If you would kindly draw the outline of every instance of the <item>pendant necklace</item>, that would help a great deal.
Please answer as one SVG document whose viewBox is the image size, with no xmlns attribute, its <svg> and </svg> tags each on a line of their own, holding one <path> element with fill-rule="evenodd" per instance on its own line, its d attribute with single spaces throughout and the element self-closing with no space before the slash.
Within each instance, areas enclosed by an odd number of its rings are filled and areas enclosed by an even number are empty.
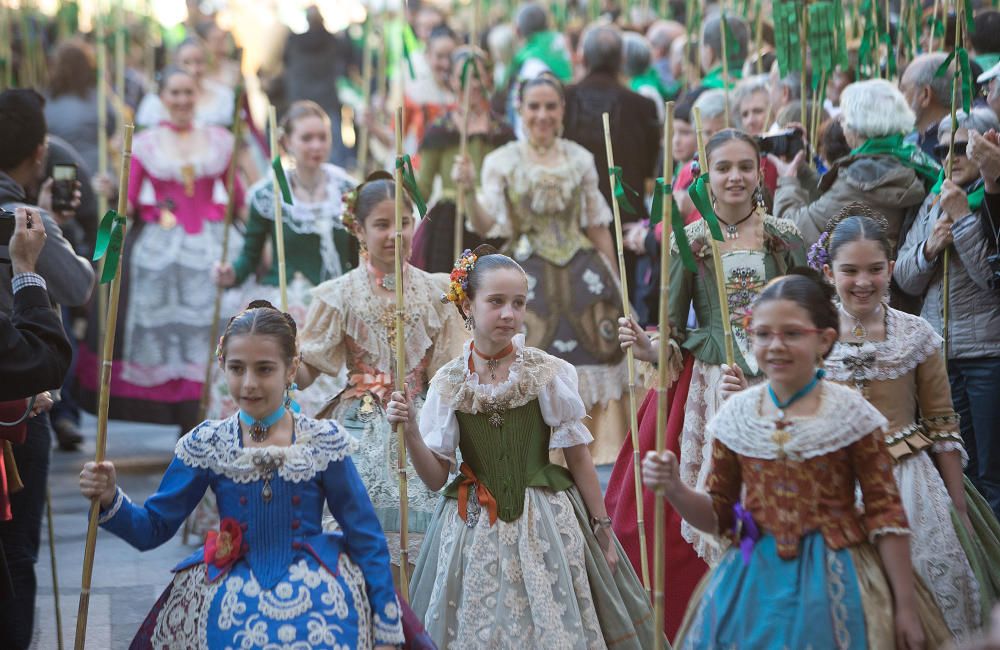
<svg viewBox="0 0 1000 650">
<path fill-rule="evenodd" d="M 845 314 L 854 320 L 854 326 L 851 332 L 856 339 L 862 340 L 866 340 L 869 332 L 860 319 L 856 316 L 852 314 L 841 304 L 839 304 L 839 309 Z M 879 305 L 879 309 L 881 310 L 881 305 Z"/>
<path fill-rule="evenodd" d="M 768 387 L 768 393 L 774 405 L 778 410 L 778 419 L 784 419 L 785 415 L 785 410 L 793 404 L 801 399 L 811 392 L 825 375 L 825 371 L 819 368 L 812 379 L 805 386 L 794 393 L 787 401 L 780 401 L 769 382 Z"/>
<path fill-rule="evenodd" d="M 389 291 L 394 291 L 396 286 L 396 278 L 395 273 L 384 273 L 379 270 L 369 261 L 367 264 L 369 271 L 374 278 L 377 285 Z"/>
<path fill-rule="evenodd" d="M 513 350 L 513 343 L 509 344 L 496 355 L 485 355 L 475 348 L 474 343 L 470 343 L 470 348 L 474 354 L 487 362 L 487 367 L 490 373 L 491 380 L 496 381 L 496 371 L 499 365 L 500 360 L 508 356 Z M 474 363 L 470 356 L 470 370 L 474 371 Z"/>
<path fill-rule="evenodd" d="M 718 219 L 720 223 L 724 225 L 726 233 L 725 234 L 726 238 L 730 240 L 735 240 L 739 238 L 738 226 L 752 217 L 756 213 L 756 208 L 752 208 L 750 212 L 743 218 L 733 223 L 729 223 L 719 218 Z"/>
<path fill-rule="evenodd" d="M 240 420 L 248 427 L 250 437 L 252 441 L 258 443 L 263 442 L 268 438 L 271 427 L 279 421 L 283 416 L 286 410 L 283 403 L 275 412 L 265 418 L 259 420 L 254 418 L 241 409 L 239 413 Z"/>
</svg>

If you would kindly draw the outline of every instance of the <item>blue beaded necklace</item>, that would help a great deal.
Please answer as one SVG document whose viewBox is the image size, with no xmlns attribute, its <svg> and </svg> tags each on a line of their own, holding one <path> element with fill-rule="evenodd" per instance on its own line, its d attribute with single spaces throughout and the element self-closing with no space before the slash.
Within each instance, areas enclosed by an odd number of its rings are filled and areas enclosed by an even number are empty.
<svg viewBox="0 0 1000 650">
<path fill-rule="evenodd" d="M 270 428 L 282 418 L 286 409 L 284 402 L 275 412 L 265 418 L 258 420 L 254 418 L 241 409 L 239 413 L 240 420 L 248 427 L 251 440 L 258 443 L 266 440 L 268 436 Z"/>
<path fill-rule="evenodd" d="M 769 382 L 768 387 L 768 393 L 773 403 L 778 410 L 778 414 L 779 418 L 784 418 L 784 410 L 797 401 L 803 398 L 814 389 L 825 375 L 824 369 L 818 369 L 810 382 L 792 395 L 789 399 L 783 402 L 779 400 Z"/>
</svg>

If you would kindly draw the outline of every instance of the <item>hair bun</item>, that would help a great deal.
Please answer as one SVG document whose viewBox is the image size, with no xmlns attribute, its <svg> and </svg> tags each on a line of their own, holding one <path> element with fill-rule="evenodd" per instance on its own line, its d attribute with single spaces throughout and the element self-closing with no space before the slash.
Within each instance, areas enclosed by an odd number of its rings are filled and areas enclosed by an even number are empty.
<svg viewBox="0 0 1000 650">
<path fill-rule="evenodd" d="M 376 170 L 371 173 L 364 179 L 363 184 L 378 180 L 383 180 L 394 181 L 394 176 L 390 172 L 383 170 Z"/>
<path fill-rule="evenodd" d="M 825 277 L 817 270 L 807 266 L 794 266 L 788 270 L 787 275 L 794 275 L 803 276 L 811 280 L 815 283 L 822 289 L 824 294 L 832 301 L 836 298 L 836 292 L 835 287 L 828 282 Z"/>
<path fill-rule="evenodd" d="M 259 309 L 264 308 L 277 310 L 276 309 L 273 304 L 266 300 L 253 300 L 248 304 L 247 309 Z"/>
<path fill-rule="evenodd" d="M 498 254 L 499 252 L 495 247 L 489 244 L 481 244 L 475 248 L 472 252 L 477 258 L 481 258 L 490 255 Z"/>
</svg>

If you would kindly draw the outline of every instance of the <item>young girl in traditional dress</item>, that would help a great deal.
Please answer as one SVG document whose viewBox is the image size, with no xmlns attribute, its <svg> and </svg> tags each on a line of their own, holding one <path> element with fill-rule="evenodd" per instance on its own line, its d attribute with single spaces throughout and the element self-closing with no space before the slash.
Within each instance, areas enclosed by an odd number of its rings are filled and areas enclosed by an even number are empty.
<svg viewBox="0 0 1000 650">
<path fill-rule="evenodd" d="M 289 411 L 287 393 L 298 368 L 295 320 L 264 302 L 255 303 L 229 322 L 218 352 L 240 412 L 225 420 L 204 422 L 178 441 L 174 457 L 156 493 L 141 506 L 133 504 L 115 483 L 115 468 L 111 462 L 87 463 L 80 475 L 81 493 L 101 501 L 101 526 L 143 551 L 167 542 L 209 488 L 216 493 L 222 517 L 220 530 L 209 535 L 205 545 L 176 567 L 174 577 L 137 634 L 132 648 L 323 647 L 392 648 L 403 642 L 399 603 L 394 592 L 386 543 L 365 488 L 351 460 L 349 439 L 334 422 L 311 419 Z M 343 532 L 323 533 L 320 519 L 325 502 Z"/>
<path fill-rule="evenodd" d="M 967 637 L 985 623 L 1000 586 L 1000 527 L 984 499 L 963 476 L 964 447 L 952 403 L 941 338 L 924 319 L 890 308 L 885 301 L 894 265 L 883 219 L 873 218 L 864 206 L 853 205 L 831 222 L 814 251 L 813 261 L 837 288 L 840 338 L 826 363 L 828 378 L 855 388 L 890 421 L 884 440 L 894 461 L 893 471 L 911 530 L 910 549 L 914 568 L 932 592 L 954 636 Z"/>
<path fill-rule="evenodd" d="M 744 323 L 751 303 L 769 280 L 806 261 L 806 251 L 795 225 L 766 214 L 762 197 L 763 181 L 757 142 L 740 130 L 725 129 L 712 136 L 706 144 L 708 178 L 725 241 L 720 243 L 731 322 L 722 324 L 708 229 L 703 219 L 686 226 L 683 236 L 690 243 L 695 271 L 683 263 L 676 232 L 672 240 L 669 299 L 669 338 L 652 341 L 635 323 L 620 322 L 619 337 L 623 349 L 632 345 L 636 359 L 656 363 L 660 341 L 666 340 L 672 348 L 669 357 L 673 376 L 684 365 L 671 390 L 667 445 L 681 459 L 682 477 L 690 488 L 705 486 L 712 442 L 704 427 L 722 404 L 718 386 L 725 369 L 724 326 L 732 330 L 736 364 L 753 383 L 762 379 Z M 668 509 L 664 568 L 673 585 L 666 596 L 665 628 L 670 636 L 676 631 L 693 589 L 707 569 L 705 562 L 717 562 L 722 550 L 689 526 Z M 608 486 L 606 502 L 615 520 L 615 529 L 637 571 L 640 565 L 632 448 L 628 443 L 621 450 Z M 640 446 L 644 453 L 656 446 L 656 391 L 650 391 L 640 410 Z M 653 519 L 653 495 L 646 495 L 644 501 L 647 532 Z M 687 325 L 692 304 L 698 327 L 690 330 Z M 653 567 L 653 544 L 647 544 L 648 564 Z M 678 347 L 689 353 L 682 361 Z"/>
<path fill-rule="evenodd" d="M 311 298 L 310 290 L 324 281 L 339 277 L 358 265 L 357 243 L 342 221 L 346 197 L 358 184 L 345 170 L 327 162 L 332 146 L 330 117 L 313 101 L 299 101 L 290 106 L 280 125 L 282 147 L 293 159 L 294 165 L 287 173 L 293 203 L 282 202 L 283 236 L 285 249 L 288 309 L 299 325 L 303 324 Z M 214 271 L 217 285 L 223 288 L 240 287 L 243 296 L 279 303 L 279 280 L 277 263 L 273 260 L 258 284 L 253 278 L 269 244 L 271 248 L 271 259 L 276 261 L 273 179 L 267 178 L 253 185 L 247 193 L 248 215 L 242 252 L 231 264 L 217 265 Z M 306 414 L 312 416 L 339 391 L 333 377 L 325 377 L 306 390 L 297 393 L 295 398 Z M 209 417 L 216 418 L 226 417 L 235 411 L 235 402 L 227 392 L 224 380 L 213 383 Z"/>
<path fill-rule="evenodd" d="M 578 392 L 576 371 L 570 364 L 526 344 L 520 331 L 526 311 L 529 290 L 524 270 L 517 263 L 485 246 L 457 260 L 447 298 L 459 306 L 474 334 L 461 355 L 443 367 L 433 378 L 419 421 L 411 399 L 395 392 L 388 408 L 390 423 L 405 423 L 407 449 L 421 479 L 431 490 L 441 490 L 451 473 L 460 474 L 447 487 L 436 510 L 411 582 L 410 602 L 439 648 L 652 648 L 653 641 L 652 613 L 639 581 L 613 535 L 588 445 L 593 438 L 581 421 L 587 416 Z M 562 449 L 569 470 L 549 462 L 549 449 Z"/>
<path fill-rule="evenodd" d="M 675 454 L 649 452 L 643 465 L 645 486 L 662 490 L 680 516 L 706 534 L 729 537 L 733 542 L 691 603 L 678 644 L 680 648 L 910 648 L 938 647 L 950 634 L 931 596 L 917 587 L 910 559 L 907 521 L 892 472 L 892 459 L 884 441 L 888 421 L 855 390 L 823 379 L 822 363 L 836 341 L 840 322 L 830 289 L 817 277 L 791 275 L 771 282 L 753 304 L 751 333 L 756 361 L 769 380 L 730 397 L 706 427 L 712 439 L 711 464 L 705 491 L 692 489 L 682 479 Z M 860 485 L 865 511 L 855 509 L 855 484 Z"/>
<path fill-rule="evenodd" d="M 312 300 L 301 339 L 303 363 L 296 378 L 299 388 L 306 388 L 321 374 L 336 376 L 346 367 L 348 385 L 321 413 L 334 419 L 359 443 L 353 457 L 389 542 L 393 563 L 398 566 L 400 524 L 396 434 L 387 419 L 385 409 L 394 384 L 396 315 L 394 261 L 395 231 L 395 184 L 386 172 L 375 172 L 349 198 L 345 219 L 360 243 L 363 261 L 360 267 L 336 279 L 326 281 L 312 291 Z M 446 274 L 429 274 L 406 263 L 403 268 L 406 383 L 419 406 L 431 375 L 459 352 L 468 335 L 458 314 L 439 300 L 449 283 Z M 414 562 L 437 500 L 435 495 L 418 481 L 412 469 L 408 493 L 409 558 Z M 404 197 L 403 236 L 403 258 L 407 259 L 413 231 L 412 209 L 409 197 Z"/>
</svg>

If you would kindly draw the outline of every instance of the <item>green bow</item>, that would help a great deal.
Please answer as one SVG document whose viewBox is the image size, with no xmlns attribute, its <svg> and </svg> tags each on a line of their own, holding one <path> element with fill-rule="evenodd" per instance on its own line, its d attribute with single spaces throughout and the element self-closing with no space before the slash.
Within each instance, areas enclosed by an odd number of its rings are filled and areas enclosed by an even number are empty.
<svg viewBox="0 0 1000 650">
<path fill-rule="evenodd" d="M 113 210 L 108 210 L 102 218 L 97 235 L 94 253 L 92 260 L 97 261 L 105 257 L 100 283 L 105 284 L 111 282 L 114 278 L 120 263 L 126 225 L 126 218 Z"/>
<path fill-rule="evenodd" d="M 688 189 L 688 194 L 698 211 L 706 222 L 713 238 L 718 241 L 725 241 L 708 192 L 709 187 L 708 182 L 708 174 L 702 173 L 692 185 Z"/>
<path fill-rule="evenodd" d="M 401 169 L 403 186 L 410 196 L 421 218 L 426 214 L 427 210 L 426 204 L 419 191 L 416 180 L 411 160 L 409 155 L 405 154 L 396 158 L 396 169 Z"/>
<path fill-rule="evenodd" d="M 614 198 L 622 209 L 629 214 L 636 214 L 635 210 L 628 200 L 626 193 L 631 194 L 636 200 L 640 200 L 639 193 L 625 183 L 622 175 L 624 170 L 619 166 L 609 167 L 609 174 L 612 180 L 612 187 Z"/>
<path fill-rule="evenodd" d="M 283 202 L 289 205 L 293 205 L 292 194 L 280 159 L 280 155 L 275 155 L 271 165 L 275 174 L 276 180 L 279 186 Z"/>
<path fill-rule="evenodd" d="M 672 196 L 672 185 L 667 184 L 662 176 L 656 179 L 652 206 L 651 211 L 650 225 L 654 226 L 664 219 L 665 196 L 670 196 L 671 208 L 671 222 L 673 234 L 680 254 L 682 264 L 693 273 L 697 272 L 697 266 L 687 236 L 683 217 Z M 671 242 L 663 241 L 660 245 L 669 246 Z"/>
<path fill-rule="evenodd" d="M 951 52 L 935 73 L 936 78 L 945 76 L 951 63 L 955 60 L 957 53 L 959 64 L 959 69 L 961 85 L 962 106 L 967 115 L 970 110 L 973 96 L 972 87 L 972 75 L 968 51 L 962 47 L 958 47 Z"/>
</svg>

